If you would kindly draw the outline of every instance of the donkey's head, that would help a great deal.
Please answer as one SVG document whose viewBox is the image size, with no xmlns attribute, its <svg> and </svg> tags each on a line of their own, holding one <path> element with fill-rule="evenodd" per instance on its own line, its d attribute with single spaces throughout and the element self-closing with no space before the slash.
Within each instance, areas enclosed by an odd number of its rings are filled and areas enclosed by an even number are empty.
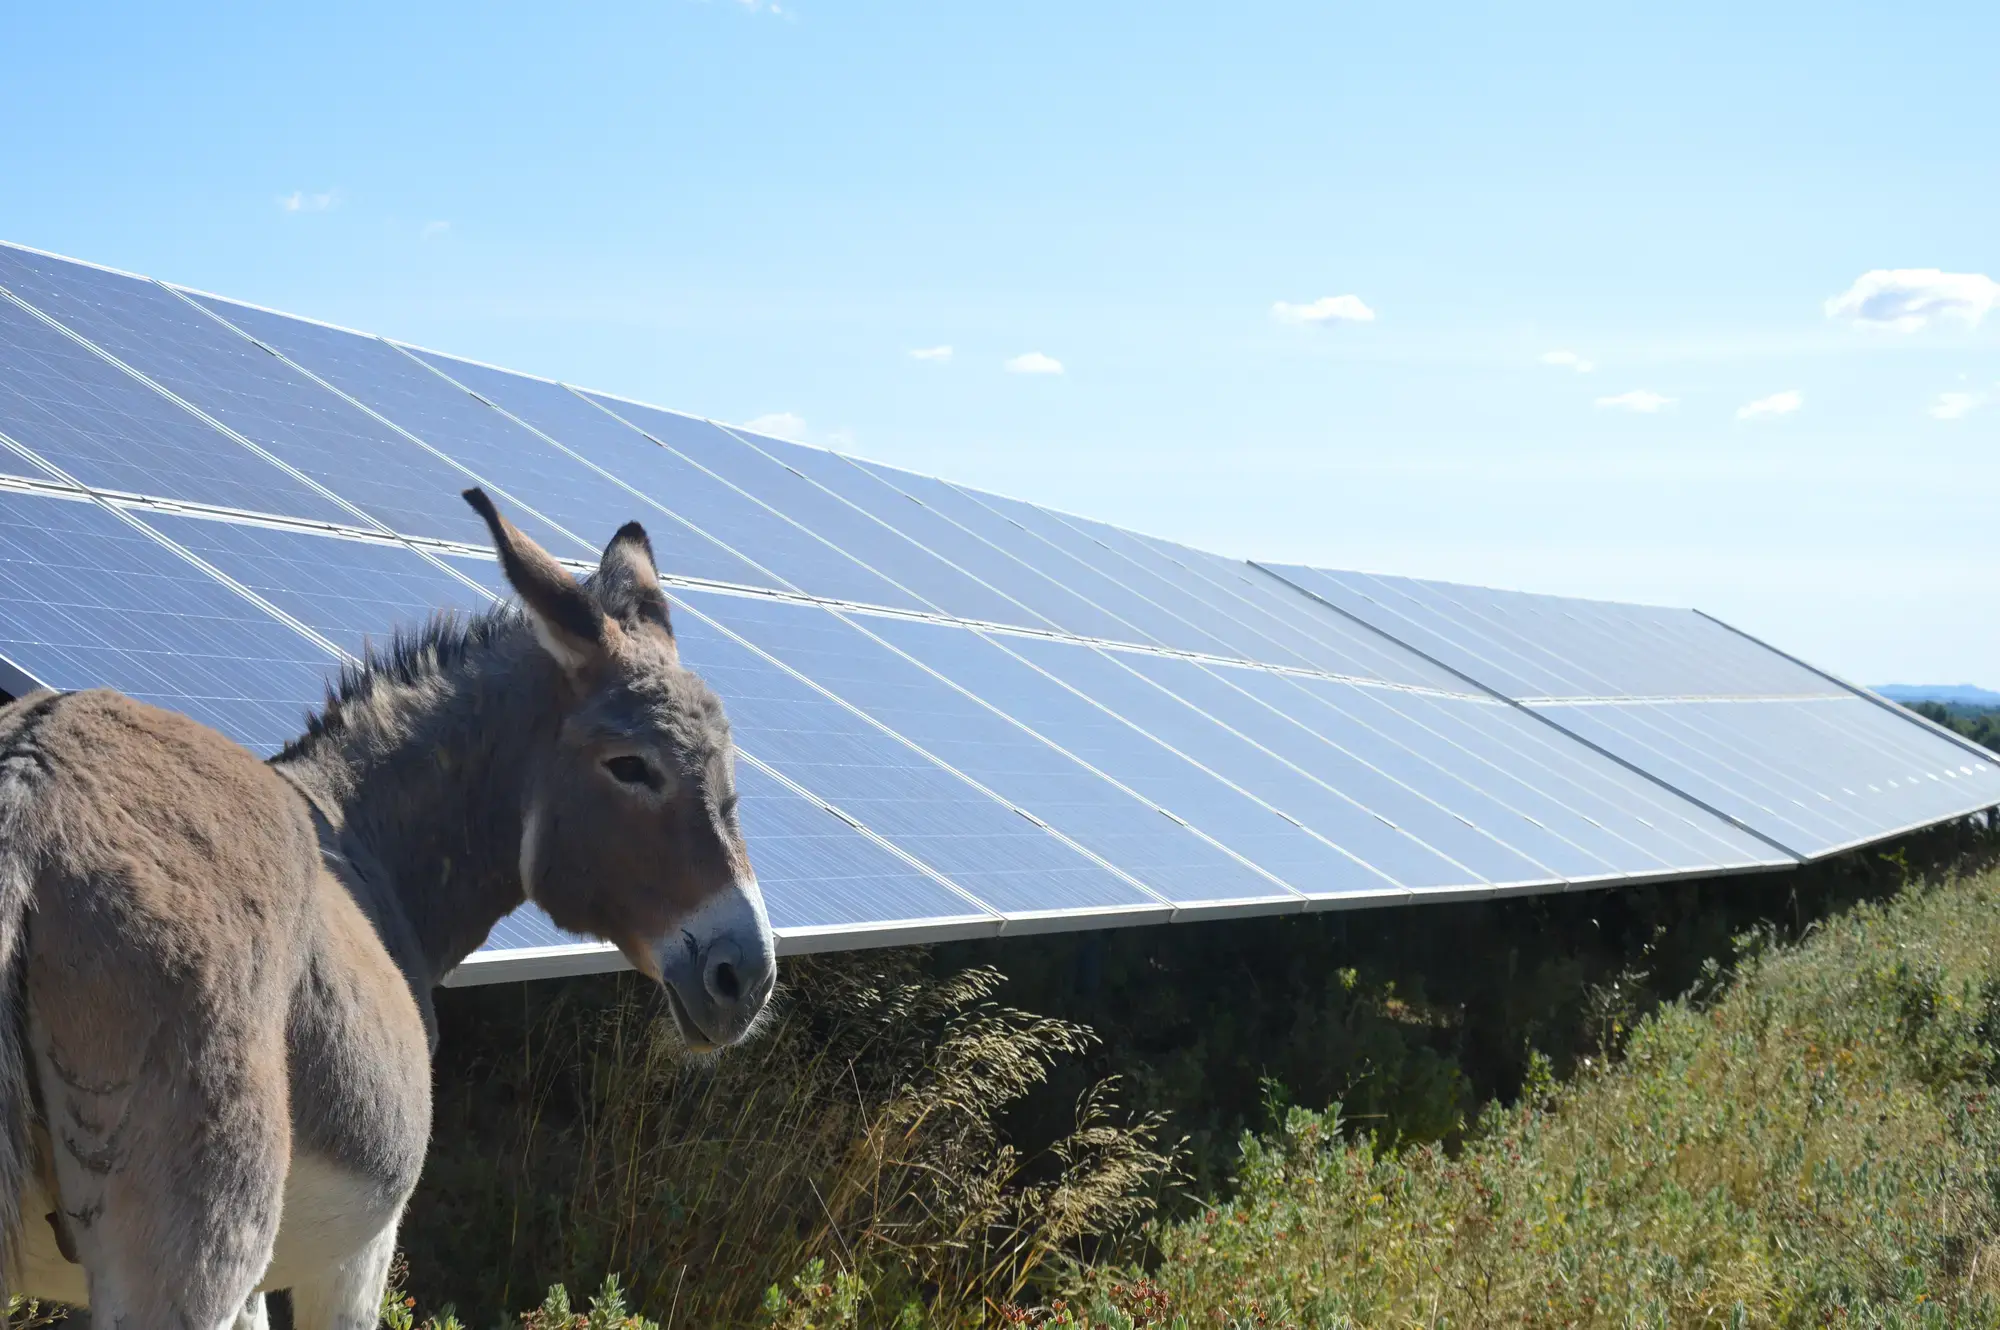
<svg viewBox="0 0 2000 1330">
<path fill-rule="evenodd" d="M 502 565 L 542 649 L 552 659 L 559 702 L 552 747 L 533 767 L 524 791 L 520 873 L 524 890 L 560 927 L 613 942 L 636 968 L 663 984 L 685 1041 L 699 1050 L 736 1042 L 748 1032 L 776 983 L 775 944 L 737 822 L 733 746 L 721 702 L 699 677 L 682 667 L 648 538 L 638 523 L 628 523 L 612 538 L 586 587 L 499 513 L 482 491 L 464 493 L 492 530 Z"/>
</svg>

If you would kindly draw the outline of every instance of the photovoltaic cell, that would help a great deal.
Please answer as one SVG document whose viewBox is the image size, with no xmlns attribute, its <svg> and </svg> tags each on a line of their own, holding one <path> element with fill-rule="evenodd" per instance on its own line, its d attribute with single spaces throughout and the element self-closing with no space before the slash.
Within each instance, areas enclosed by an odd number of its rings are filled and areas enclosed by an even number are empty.
<svg viewBox="0 0 2000 1330">
<path fill-rule="evenodd" d="M 1226 657 L 1252 658 L 1203 621 L 1199 608 L 1186 604 L 1186 598 L 1149 572 L 1117 558 L 1043 508 L 959 485 L 949 485 L 970 504 L 991 513 L 1016 533 L 1022 557 L 1054 569 L 1060 579 L 1083 590 L 1090 600 L 1143 630 L 1151 640 L 1181 650 Z M 1305 663 L 1292 653 L 1240 624 L 1233 630 L 1273 663 L 1296 665 Z"/>
<path fill-rule="evenodd" d="M 666 454 L 673 481 L 655 493 L 713 535 L 740 550 L 755 550 L 757 561 L 783 578 L 787 585 L 816 596 L 902 609 L 929 609 L 921 598 L 841 549 L 836 543 L 797 523 L 704 467 L 700 460 L 726 447 L 743 447 L 709 422 L 589 393 L 588 399 L 640 432 Z"/>
<path fill-rule="evenodd" d="M 1844 690 L 1692 611 L 1588 601 L 1371 575 L 1277 566 L 1275 571 L 1386 633 L 1419 642 L 1426 652 L 1505 695 L 1519 699 L 1717 696 L 1824 696 Z"/>
<path fill-rule="evenodd" d="M 602 950 L 603 944 L 595 940 L 567 933 L 557 927 L 540 908 L 530 902 L 523 905 L 497 923 L 466 968 L 470 969 L 481 961 L 496 954 L 560 947 L 566 948 Z"/>
<path fill-rule="evenodd" d="M 1215 608 L 1191 597 L 1185 587 L 1105 545 L 1059 516 L 1036 505 L 959 486 L 953 486 L 1070 560 L 1062 566 L 1088 568 L 1100 586 L 1117 588 L 1113 602 L 1122 618 L 1142 624 L 1160 642 L 1184 650 L 1296 667 L 1310 664 L 1306 658 L 1243 620 L 1218 613 Z"/>
<path fill-rule="evenodd" d="M 2000 770 L 1859 697 L 1789 701 L 1553 706 L 1541 709 L 1565 727 L 1629 759 L 1670 773 L 1664 778 L 1723 808 L 1799 853 L 1814 855 L 1916 826 L 1947 819 L 2000 801 Z"/>
<path fill-rule="evenodd" d="M 872 840 L 822 806 L 798 794 L 752 764 L 738 762 L 739 818 L 774 928 L 786 932 L 897 928 L 913 925 L 938 926 L 950 920 L 998 924 L 993 916 Z"/>
<path fill-rule="evenodd" d="M 1719 818 L 1512 707 L 1479 700 L 1384 690 L 1365 690 L 1358 696 L 1378 708 L 1398 712 L 1465 754 L 1465 767 L 1476 781 L 1494 780 L 1524 812 L 1551 826 L 1570 826 L 1573 840 L 1584 836 L 1570 819 L 1581 818 L 1615 839 L 1602 850 L 1636 875 L 1646 872 L 1644 855 L 1684 873 L 1719 865 L 1742 869 L 1788 862 L 1783 854 Z M 1279 699 L 1282 706 L 1295 700 L 1288 695 Z"/>
<path fill-rule="evenodd" d="M 1610 839 L 1598 828 L 1510 784 L 1503 786 L 1464 751 L 1386 703 L 1406 695 L 1316 679 L 1318 694 L 1308 694 L 1295 680 L 1267 672 L 1117 652 L 1116 663 L 1207 715 L 1320 788 L 1320 807 L 1335 808 L 1329 794 L 1366 809 L 1372 819 L 1399 832 L 1382 850 L 1409 862 L 1411 844 L 1423 847 L 1427 857 L 1404 872 L 1411 887 L 1440 887 L 1470 880 L 1509 883 L 1597 877 L 1606 871 Z M 1535 818 L 1521 806 L 1532 803 L 1545 817 Z"/>
<path fill-rule="evenodd" d="M 1089 569 L 1064 558 L 1051 557 L 1047 545 L 943 481 L 875 463 L 858 461 L 853 463 L 892 488 L 914 499 L 1017 566 L 1038 570 L 1044 582 L 1008 590 L 1068 633 L 1114 641 L 1160 645 L 1162 640 L 1109 607 L 1126 597 L 1123 589 L 1107 584 Z"/>
<path fill-rule="evenodd" d="M 1374 679 L 1453 692 L 1466 691 L 1464 681 L 1369 628 L 1346 619 L 1251 564 L 1066 515 L 1062 519 L 1109 547 L 1153 568 L 1183 588 L 1191 604 L 1200 605 L 1219 622 L 1237 620 L 1257 626 L 1267 637 L 1283 642 L 1316 669 L 1337 675 Z"/>
<path fill-rule="evenodd" d="M 1567 731 L 1596 745 L 1763 834 L 1802 857 L 1845 842 L 1848 830 L 1833 813 L 1732 767 L 1704 749 L 1696 736 L 1679 723 L 1642 712 L 1655 709 L 1612 706 L 1553 706 L 1540 711 Z"/>
<path fill-rule="evenodd" d="M 373 340 L 205 295 L 161 293 L 194 317 L 205 309 L 212 317 L 203 342 L 185 344 L 202 355 L 188 354 L 180 366 L 163 366 L 161 379 L 176 373 L 182 382 L 168 385 L 383 525 L 400 533 L 471 543 L 485 541 L 484 523 L 458 497 L 477 477 L 467 469 L 423 447 L 271 353 L 305 365 L 306 358 L 295 353 L 324 339 Z M 516 505 L 518 526 L 559 552 L 572 552 L 565 533 Z"/>
<path fill-rule="evenodd" d="M 1285 566 L 1272 571 L 1353 615 L 1411 643 L 1487 687 L 1528 705 L 1536 715 L 1807 857 L 1987 807 L 2000 797 L 2000 770 L 1949 740 L 1695 612 Z"/>
<path fill-rule="evenodd" d="M 306 710 L 320 700 L 331 655 L 94 501 L 0 493 L 0 656 L 12 667 L 9 692 L 39 683 L 60 690 L 111 687 L 146 702 L 186 713 L 266 756 L 303 732 Z"/>
<path fill-rule="evenodd" d="M 695 593 L 689 598 L 754 643 L 1014 805 L 1030 813 L 1168 899 L 1188 906 L 1224 900 L 1257 901 L 1288 896 L 1283 887 L 1147 804 L 1112 785 L 1013 722 L 901 656 L 836 615 L 815 608 Z M 1074 909 L 1078 903 L 1057 895 L 1051 884 L 1036 889 L 1019 908 Z M 951 875 L 991 904 L 1001 904 L 987 890 Z M 1016 700 L 1000 697 L 985 699 L 1004 711 Z"/>
<path fill-rule="evenodd" d="M 687 485 L 680 483 L 691 472 L 703 493 L 722 487 L 562 385 L 417 350 L 408 352 L 553 440 L 606 480 L 601 511 L 578 518 L 592 531 L 614 528 L 625 520 L 641 520 L 663 573 L 748 586 L 784 587 L 784 580 L 709 534 L 682 509 L 692 506 Z M 624 514 L 605 529 L 603 512 Z"/>
<path fill-rule="evenodd" d="M 676 624 L 683 662 L 702 676 L 726 702 L 738 743 L 814 795 L 840 809 L 995 909 L 1008 914 L 1159 909 L 1152 898 L 937 762 L 703 620 L 712 619 L 766 647 L 765 622 L 788 613 L 810 623 L 825 623 L 866 643 L 823 609 L 689 591 L 680 595 Z M 812 653 L 792 650 L 793 642 L 781 639 L 774 654 L 838 693 Z"/>
<path fill-rule="evenodd" d="M 1365 576 L 1273 565 L 1272 570 L 1319 599 L 1502 695 L 1515 698 L 1544 695 L 1538 684 L 1546 681 L 1546 671 L 1528 667 L 1476 635 L 1462 641 L 1446 620 L 1422 612 L 1406 598 L 1373 586 Z"/>
<path fill-rule="evenodd" d="M 415 629 L 438 611 L 481 612 L 494 602 L 488 597 L 405 545 L 345 538 L 255 524 L 147 512 L 140 515 L 147 524 L 359 659 L 370 645 L 386 647 L 398 628 Z"/>
<path fill-rule="evenodd" d="M 989 590 L 971 601 L 942 600 L 943 607 L 960 617 L 1042 629 L 1058 629 L 1058 624 L 1034 607 L 1037 598 L 1074 596 L 1039 571 L 1009 556 L 838 454 L 731 427 L 734 434 L 781 466 L 795 471 L 903 534 Z"/>
<path fill-rule="evenodd" d="M 1022 640 L 1010 646 L 1199 761 L 1412 888 L 1457 885 L 1521 885 L 1559 880 L 1561 869 L 1532 859 L 1494 832 L 1467 820 L 1426 788 L 1414 761 L 1399 762 L 1386 742 L 1356 724 L 1339 747 L 1323 737 L 1309 744 L 1284 744 L 1284 736 L 1262 726 L 1258 708 L 1194 662 L 1164 657 L 1079 651 L 1063 643 Z"/>
<path fill-rule="evenodd" d="M 885 574 L 927 604 L 947 614 L 969 619 L 1011 622 L 1021 607 L 938 556 L 926 547 L 803 474 L 774 460 L 763 448 L 773 441 L 739 429 L 727 429 L 722 440 L 692 456 L 702 465 Z"/>
<path fill-rule="evenodd" d="M 468 482 L 462 472 L 423 452 L 173 292 L 153 282 L 0 247 L 0 280 L 24 299 L 378 521 L 401 532 L 472 541 L 483 539 L 483 525 L 456 497 Z M 285 515 L 353 524 L 362 520 L 341 504 L 331 505 L 314 491 L 310 502 L 278 492 L 227 496 L 178 476 L 186 457 L 142 458 L 149 466 L 140 483 L 119 487 L 142 493 Z M 250 461 L 263 471 L 277 471 L 236 444 L 225 448 L 209 445 L 234 470 Z M 225 312 L 257 313 L 228 302 L 209 302 Z M 522 525 L 542 539 L 548 536 L 529 519 Z"/>
<path fill-rule="evenodd" d="M 145 493 L 332 521 L 348 518 L 342 509 L 232 441 L 199 418 L 6 299 L 0 297 L 0 430 L 84 485 L 111 491 Z M 41 474 L 39 469 L 9 453 L 0 455 L 0 466 L 24 474 Z M 15 253 L 0 246 L 0 260 Z"/>
<path fill-rule="evenodd" d="M 1267 882 L 1260 897 L 1282 902 L 1298 894 L 1319 897 L 1398 892 L 1399 883 L 1333 842 L 1317 837 L 1274 807 L 1225 782 L 1174 747 L 1067 687 L 1012 652 L 1020 639 L 987 637 L 955 627 L 905 620 L 868 620 L 867 629 L 977 696 L 1002 707 L 1012 719 L 1273 875 L 1292 890 Z M 1086 647 L 1064 644 L 1059 651 L 1095 655 Z M 1146 835 L 1159 836 L 1147 819 L 1140 826 Z"/>
</svg>

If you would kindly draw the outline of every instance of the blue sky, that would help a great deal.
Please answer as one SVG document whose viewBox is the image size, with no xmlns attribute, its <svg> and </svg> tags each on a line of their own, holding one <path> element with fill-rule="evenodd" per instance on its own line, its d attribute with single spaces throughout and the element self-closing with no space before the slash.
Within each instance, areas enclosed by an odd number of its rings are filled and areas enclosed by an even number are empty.
<svg viewBox="0 0 2000 1330">
<path fill-rule="evenodd" d="M 1704 607 L 1834 669 L 1870 680 L 2000 682 L 2000 286 L 2000 101 L 1992 94 L 2000 9 L 1989 5 L 1364 6 L 953 5 L 658 0 L 587 6 L 11 7 L 0 10 L 0 237 L 738 422 L 768 418 L 801 437 L 1242 555 Z"/>
</svg>

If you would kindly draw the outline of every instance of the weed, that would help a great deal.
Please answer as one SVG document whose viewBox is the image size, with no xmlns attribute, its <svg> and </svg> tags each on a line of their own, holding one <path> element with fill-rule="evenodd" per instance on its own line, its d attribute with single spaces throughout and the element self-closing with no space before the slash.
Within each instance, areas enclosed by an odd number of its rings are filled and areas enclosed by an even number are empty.
<svg viewBox="0 0 2000 1330">
<path fill-rule="evenodd" d="M 1157 1117 L 1119 1113 L 1109 1081 L 1089 1086 L 1064 1132 L 1046 1149 L 1024 1154 L 998 1128 L 1002 1112 L 1091 1044 L 1083 1027 L 1014 1010 L 990 1001 L 1000 976 L 984 968 L 933 978 L 908 953 L 879 953 L 792 964 L 784 1007 L 765 1038 L 722 1059 L 684 1058 L 667 1019 L 634 984 L 620 984 L 602 1005 L 557 1004 L 522 1022 L 514 1079 L 500 1079 L 510 1103 L 461 1105 L 496 1117 L 454 1143 L 450 1123 L 442 1121 L 424 1187 L 404 1235 L 417 1270 L 431 1275 L 424 1302 L 454 1297 L 489 1317 L 521 1290 L 622 1271 L 634 1302 L 674 1325 L 744 1325 L 775 1316 L 782 1325 L 892 1324 L 914 1306 L 928 1324 L 970 1318 L 1056 1275 L 1146 1214 L 1175 1158 Z M 504 1231 L 482 1218 L 496 1212 L 510 1217 Z M 771 1311 L 763 1294 L 776 1286 L 780 1305 Z"/>
</svg>

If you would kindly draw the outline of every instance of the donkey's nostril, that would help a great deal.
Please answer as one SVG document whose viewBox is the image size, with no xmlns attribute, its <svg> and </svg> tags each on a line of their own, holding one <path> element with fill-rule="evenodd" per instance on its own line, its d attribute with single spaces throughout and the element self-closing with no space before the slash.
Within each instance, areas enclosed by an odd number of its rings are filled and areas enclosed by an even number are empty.
<svg viewBox="0 0 2000 1330">
<path fill-rule="evenodd" d="M 710 977 L 710 987 L 718 998 L 732 1002 L 740 997 L 740 983 L 735 966 L 724 962 L 715 966 Z"/>
</svg>

